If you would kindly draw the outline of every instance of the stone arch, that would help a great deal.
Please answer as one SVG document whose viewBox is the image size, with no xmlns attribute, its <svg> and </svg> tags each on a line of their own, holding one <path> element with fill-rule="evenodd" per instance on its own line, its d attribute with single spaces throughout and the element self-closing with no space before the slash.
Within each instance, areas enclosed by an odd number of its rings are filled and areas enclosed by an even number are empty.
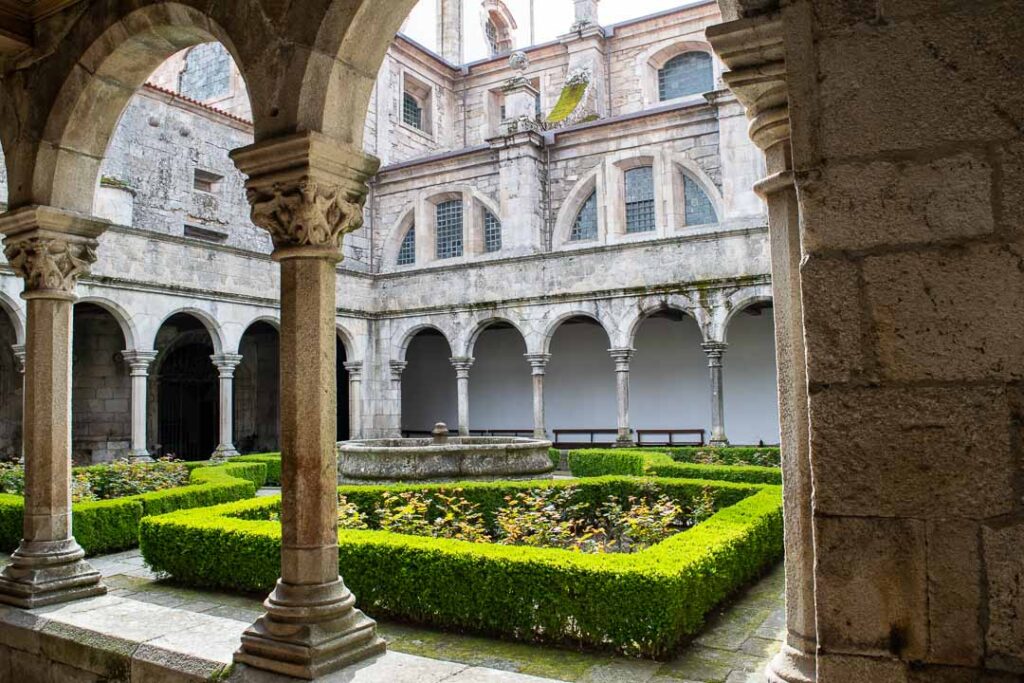
<svg viewBox="0 0 1024 683">
<path fill-rule="evenodd" d="M 154 339 L 151 343 L 151 348 L 153 348 L 155 343 L 155 336 L 163 325 L 172 317 L 179 314 L 185 314 L 195 318 L 204 326 L 209 334 L 214 350 L 216 354 L 224 353 L 225 343 L 225 337 L 224 332 L 217 320 L 209 313 L 193 307 L 184 307 L 173 310 L 162 317 L 159 323 L 155 326 Z"/>
<path fill-rule="evenodd" d="M 609 329 L 596 312 L 573 308 L 560 314 L 549 323 L 545 329 L 541 337 L 541 347 L 540 352 L 545 353 L 549 353 L 551 341 L 560 327 L 566 322 L 575 318 L 587 318 L 595 322 L 605 333 L 609 341 L 610 347 L 614 342 L 614 336 L 613 331 Z"/>
<path fill-rule="evenodd" d="M 347 362 L 354 362 L 362 360 L 361 354 L 357 354 L 354 338 L 351 332 L 341 323 L 336 323 L 335 327 L 336 331 L 336 335 L 343 347 L 345 352 Z"/>
<path fill-rule="evenodd" d="M 487 23 L 493 24 L 496 34 L 496 49 L 491 56 L 495 56 L 509 52 L 515 48 L 515 36 L 514 31 L 519 28 L 512 13 L 502 0 L 483 0 L 482 7 L 481 20 L 485 36 L 487 35 Z"/>
<path fill-rule="evenodd" d="M 625 336 L 628 348 L 635 348 L 636 339 L 640 329 L 645 321 L 654 315 L 671 311 L 676 311 L 694 320 L 700 329 L 702 338 L 706 339 L 706 325 L 702 324 L 701 316 L 699 312 L 699 307 L 686 297 L 682 295 L 673 295 L 648 304 L 642 302 L 631 319 L 627 321 L 623 328 L 626 332 Z"/>
<path fill-rule="evenodd" d="M 709 334 L 709 340 L 727 342 L 728 328 L 735 316 L 750 306 L 766 303 L 773 303 L 774 299 L 771 285 L 764 284 L 751 287 L 743 288 L 735 291 L 725 298 L 713 319 Z"/>
<path fill-rule="evenodd" d="M 594 168 L 586 173 L 573 187 L 566 196 L 558 213 L 552 237 L 553 248 L 565 248 L 575 246 L 590 246 L 603 243 L 606 232 L 605 199 L 603 164 L 599 164 Z M 583 205 L 592 193 L 596 193 L 598 208 L 598 225 L 596 241 L 584 241 L 577 243 L 570 242 L 569 238 L 577 216 Z"/>
<path fill-rule="evenodd" d="M 458 354 L 464 356 L 473 357 L 474 350 L 481 334 L 490 327 L 496 324 L 507 324 L 516 330 L 522 339 L 525 346 L 527 337 L 521 324 L 504 315 L 495 315 L 482 318 L 474 323 L 465 339 L 461 341 L 457 350 Z"/>
<path fill-rule="evenodd" d="M 279 331 L 281 326 L 279 318 L 272 315 L 265 315 L 260 315 L 254 318 L 245 324 L 242 329 L 243 329 L 242 336 L 253 326 L 259 323 L 265 323 Z"/>
<path fill-rule="evenodd" d="M 644 101 L 646 107 L 656 106 L 661 103 L 658 82 L 658 72 L 668 61 L 682 54 L 693 52 L 707 53 L 711 58 L 713 80 L 717 82 L 720 76 L 721 68 L 710 44 L 704 41 L 690 40 L 675 40 L 667 43 L 663 42 L 655 44 L 639 55 L 636 63 L 642 65 L 643 72 L 642 85 Z"/>
<path fill-rule="evenodd" d="M 98 174 L 107 145 L 130 98 L 160 64 L 178 51 L 203 42 L 220 42 L 231 54 L 244 78 L 245 68 L 229 32 L 207 14 L 182 3 L 172 2 L 151 5 L 134 10 L 119 18 L 104 15 L 94 23 L 100 27 L 78 57 L 78 64 L 62 79 L 43 124 L 39 149 L 32 171 L 31 189 L 20 189 L 11 204 L 46 204 L 91 214 Z"/>
<path fill-rule="evenodd" d="M 103 309 L 110 314 L 117 323 L 124 337 L 126 350 L 146 350 L 139 348 L 138 344 L 141 338 L 130 316 L 120 304 L 106 298 L 95 296 L 86 296 L 78 299 L 75 303 L 89 303 Z"/>
<path fill-rule="evenodd" d="M 0 291 L 0 309 L 6 314 L 10 321 L 15 333 L 16 344 L 25 344 L 25 317 L 22 309 L 14 299 L 4 292 Z"/>
<path fill-rule="evenodd" d="M 410 265 L 399 267 L 397 263 L 400 249 L 408 230 L 417 223 L 416 218 L 417 210 L 415 204 L 405 211 L 389 233 L 383 252 L 383 270 L 414 267 L 420 265 L 418 261 Z"/>
<path fill-rule="evenodd" d="M 713 205 L 718 222 L 722 221 L 725 215 L 725 202 L 721 191 L 708 174 L 695 162 L 683 153 L 670 155 L 671 187 L 673 202 L 677 208 L 676 227 L 685 227 L 685 211 L 681 203 L 684 197 L 682 180 L 677 173 L 685 174 L 702 189 Z"/>
<path fill-rule="evenodd" d="M 450 330 L 446 330 L 434 322 L 425 322 L 416 324 L 400 333 L 400 341 L 396 348 L 394 359 L 400 361 L 405 361 L 407 352 L 410 344 L 415 337 L 420 333 L 426 330 L 433 330 L 437 332 L 445 339 L 454 354 L 456 347 L 453 341 L 457 337 Z"/>
</svg>

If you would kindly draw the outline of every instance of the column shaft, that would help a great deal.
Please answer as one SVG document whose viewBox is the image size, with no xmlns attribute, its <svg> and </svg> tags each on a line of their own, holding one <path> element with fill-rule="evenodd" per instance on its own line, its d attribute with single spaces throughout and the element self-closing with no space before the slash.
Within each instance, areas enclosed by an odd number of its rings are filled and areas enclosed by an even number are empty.
<svg viewBox="0 0 1024 683">
<path fill-rule="evenodd" d="M 362 400 L 361 381 L 362 361 L 345 362 L 344 366 L 348 373 L 349 409 L 349 439 L 359 439 L 362 433 Z"/>
<path fill-rule="evenodd" d="M 617 400 L 617 446 L 627 447 L 635 445 L 630 424 L 629 409 L 629 394 L 630 388 L 629 383 L 630 361 L 636 351 L 632 349 L 610 349 L 610 353 L 615 363 Z"/>
<path fill-rule="evenodd" d="M 545 418 L 544 391 L 544 380 L 546 372 L 546 366 L 550 358 L 550 354 L 544 353 L 528 354 L 526 357 L 531 366 L 532 375 L 533 403 L 534 438 L 541 439 L 547 439 L 547 431 Z"/>
<path fill-rule="evenodd" d="M 234 412 L 233 389 L 234 372 L 242 359 L 242 355 L 234 354 L 215 354 L 210 357 L 218 370 L 219 376 L 219 444 L 211 459 L 215 461 L 220 461 L 239 455 L 233 443 L 233 428 Z"/>
<path fill-rule="evenodd" d="M 462 358 L 452 358 L 451 361 L 456 370 L 457 384 L 458 408 L 458 430 L 460 436 L 469 436 L 469 375 L 474 359 L 464 357 Z"/>
<path fill-rule="evenodd" d="M 709 445 L 714 446 L 728 446 L 729 442 L 726 436 L 725 426 L 723 377 L 723 358 L 727 344 L 720 342 L 708 342 L 703 344 L 703 348 L 708 357 L 710 378 L 712 427 Z"/>
<path fill-rule="evenodd" d="M 131 381 L 131 449 L 129 453 L 130 459 L 140 461 L 152 460 L 147 448 L 147 418 L 148 374 L 150 365 L 156 357 L 156 352 L 150 351 L 124 351 L 123 356 L 129 366 Z"/>
</svg>

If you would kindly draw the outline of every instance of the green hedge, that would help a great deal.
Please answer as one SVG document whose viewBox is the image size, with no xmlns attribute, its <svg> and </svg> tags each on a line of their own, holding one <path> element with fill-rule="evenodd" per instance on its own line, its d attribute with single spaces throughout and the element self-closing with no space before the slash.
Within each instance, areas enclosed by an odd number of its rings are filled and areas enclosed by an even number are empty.
<svg viewBox="0 0 1024 683">
<path fill-rule="evenodd" d="M 364 610 L 372 615 L 524 640 L 609 649 L 634 655 L 663 657 L 701 628 L 705 616 L 713 607 L 783 556 L 783 532 L 780 487 L 722 482 L 608 477 L 576 481 L 498 482 L 419 486 L 344 487 L 338 490 L 360 506 L 370 504 L 385 491 L 458 489 L 491 512 L 512 491 L 525 488 L 573 486 L 595 501 L 654 485 L 670 495 L 691 496 L 709 488 L 724 507 L 703 523 L 636 554 L 591 555 L 564 550 L 480 544 L 371 531 L 339 531 L 340 570 Z M 277 496 L 143 519 L 139 540 L 147 564 L 191 585 L 257 591 L 270 590 L 279 574 L 280 524 L 274 521 L 258 521 L 281 504 Z"/>
<path fill-rule="evenodd" d="M 781 470 L 773 467 L 709 465 L 677 462 L 668 454 L 659 450 L 643 449 L 588 449 L 571 451 L 569 455 L 570 472 L 576 477 L 589 477 L 609 475 L 648 476 L 675 478 L 708 479 L 727 481 L 781 485 L 782 481 Z"/>
<path fill-rule="evenodd" d="M 189 463 L 191 484 L 187 486 L 110 500 L 80 502 L 72 506 L 72 527 L 75 538 L 89 556 L 119 551 L 135 547 L 138 543 L 139 524 L 144 517 L 164 514 L 182 509 L 211 506 L 253 497 L 257 488 L 262 485 L 266 475 L 266 466 L 260 463 L 231 463 L 217 467 Z M 23 529 L 23 497 L 0 493 L 0 551 L 11 552 L 19 545 Z"/>
<path fill-rule="evenodd" d="M 669 454 L 676 461 L 689 463 L 719 465 L 743 465 L 773 467 L 781 467 L 781 456 L 780 447 L 680 447 L 662 448 L 656 449 Z"/>
<path fill-rule="evenodd" d="M 561 463 L 561 451 L 554 448 L 549 448 L 549 457 L 552 463 L 555 470 L 558 470 Z"/>
<path fill-rule="evenodd" d="M 242 462 L 251 463 L 261 463 L 265 465 L 266 469 L 266 475 L 265 484 L 277 486 L 281 485 L 281 453 L 265 453 L 263 454 L 254 454 L 238 456 L 231 459 L 231 463 L 238 463 Z"/>
</svg>

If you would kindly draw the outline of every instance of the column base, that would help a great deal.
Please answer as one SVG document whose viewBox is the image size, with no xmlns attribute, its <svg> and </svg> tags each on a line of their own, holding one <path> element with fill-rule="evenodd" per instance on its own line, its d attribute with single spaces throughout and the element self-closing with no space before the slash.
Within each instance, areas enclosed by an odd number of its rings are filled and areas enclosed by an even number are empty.
<svg viewBox="0 0 1024 683">
<path fill-rule="evenodd" d="M 33 542 L 23 541 L 11 557 L 11 562 L 0 574 L 0 603 L 26 609 L 31 609 L 105 594 L 108 590 L 101 583 L 102 577 L 84 558 L 85 553 L 74 539 L 59 541 Z"/>
<path fill-rule="evenodd" d="M 816 683 L 816 660 L 813 654 L 804 653 L 789 645 L 783 645 L 782 650 L 771 660 L 766 668 L 765 673 L 768 683 Z"/>
<path fill-rule="evenodd" d="M 723 438 L 712 438 L 708 443 L 708 447 L 728 447 L 730 444 L 726 438 L 722 437 Z"/>
<path fill-rule="evenodd" d="M 335 582 L 318 585 L 291 585 L 279 580 L 274 590 L 264 603 L 267 613 L 261 617 L 243 634 L 241 648 L 235 653 L 234 660 L 246 665 L 284 675 L 310 680 L 385 652 L 387 644 L 376 634 L 376 623 L 354 607 L 355 598 L 340 578 Z"/>
<path fill-rule="evenodd" d="M 209 460 L 213 463 L 222 463 L 233 457 L 240 455 L 239 453 L 232 444 L 220 444 L 211 456 Z"/>
<path fill-rule="evenodd" d="M 135 450 L 133 449 L 128 452 L 127 459 L 132 462 L 150 463 L 155 461 L 154 460 L 149 452 L 145 449 Z"/>
<path fill-rule="evenodd" d="M 635 448 L 636 444 L 631 437 L 627 437 L 619 436 L 613 446 L 616 448 Z"/>
</svg>

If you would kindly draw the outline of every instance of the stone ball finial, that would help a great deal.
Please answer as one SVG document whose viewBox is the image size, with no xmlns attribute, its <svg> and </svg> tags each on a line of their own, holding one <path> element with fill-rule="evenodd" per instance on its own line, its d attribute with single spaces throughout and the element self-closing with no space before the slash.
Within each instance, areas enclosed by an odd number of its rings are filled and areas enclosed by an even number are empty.
<svg viewBox="0 0 1024 683">
<path fill-rule="evenodd" d="M 448 426 L 443 422 L 437 422 L 432 431 L 433 440 L 435 445 L 442 445 L 447 443 L 449 434 Z"/>
<path fill-rule="evenodd" d="M 509 59 L 509 64 L 511 68 L 521 73 L 527 69 L 529 65 L 529 60 L 524 51 L 517 51 L 512 53 Z"/>
</svg>

